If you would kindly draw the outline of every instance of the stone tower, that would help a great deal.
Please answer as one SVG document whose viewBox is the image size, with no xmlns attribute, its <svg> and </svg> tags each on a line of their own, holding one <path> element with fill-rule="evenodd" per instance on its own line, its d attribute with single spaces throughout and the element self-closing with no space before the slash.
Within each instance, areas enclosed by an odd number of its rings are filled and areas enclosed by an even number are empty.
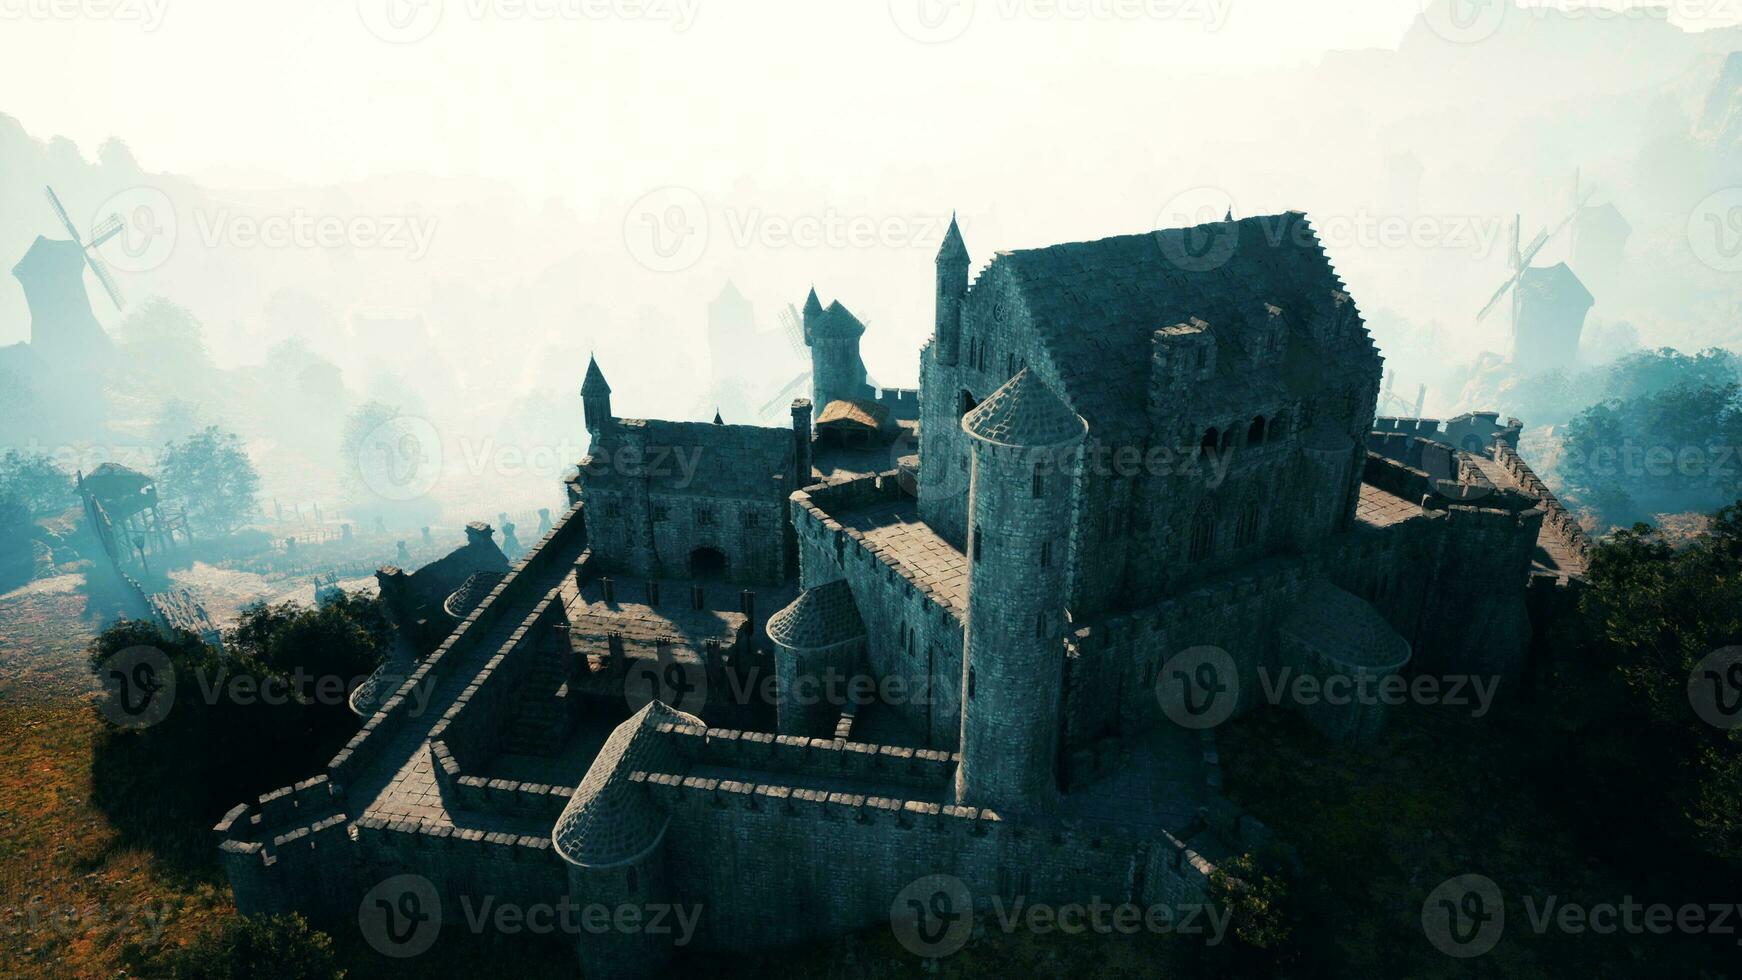
<svg viewBox="0 0 1742 980">
<path fill-rule="evenodd" d="M 1014 815 L 1045 814 L 1057 797 L 1057 760 L 1063 678 L 1067 554 L 1076 456 L 1088 425 L 1026 367 L 961 419 L 973 448 L 969 508 L 969 601 L 965 630 L 960 749 L 955 791 L 957 804 L 988 807 Z"/>
<path fill-rule="evenodd" d="M 963 301 L 967 289 L 970 259 L 954 215 L 936 259 L 936 311 L 934 359 L 943 364 L 953 364 L 957 362 Z"/>
<path fill-rule="evenodd" d="M 866 327 L 837 300 L 823 309 L 813 290 L 806 303 L 803 319 L 803 332 L 811 354 L 814 405 L 825 408 L 830 402 L 843 399 L 869 399 L 872 395 L 858 345 Z"/>
<path fill-rule="evenodd" d="M 832 738 L 843 706 L 838 699 L 865 649 L 865 631 L 847 581 L 840 579 L 802 591 L 795 601 L 770 617 L 765 628 L 774 645 L 777 682 L 777 723 L 780 734 Z"/>
<path fill-rule="evenodd" d="M 581 392 L 583 403 L 584 424 L 588 432 L 595 434 L 612 418 L 610 396 L 611 390 L 594 358 L 590 357 Z"/>
<path fill-rule="evenodd" d="M 1552 266 L 1527 268 L 1517 284 L 1511 360 L 1529 373 L 1540 373 L 1571 366 L 1577 355 L 1586 317 L 1595 300 L 1575 273 L 1563 262 Z"/>
</svg>

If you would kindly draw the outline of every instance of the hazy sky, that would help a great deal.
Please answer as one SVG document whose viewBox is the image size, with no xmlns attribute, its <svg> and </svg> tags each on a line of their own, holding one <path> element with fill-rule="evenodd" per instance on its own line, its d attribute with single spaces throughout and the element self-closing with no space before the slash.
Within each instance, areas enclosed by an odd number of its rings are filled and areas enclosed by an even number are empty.
<svg viewBox="0 0 1742 980">
<path fill-rule="evenodd" d="M 1395 46 L 1423 0 L 294 0 L 0 0 L 0 107 L 36 135 L 65 134 L 90 154 L 108 136 L 124 137 L 146 169 L 198 174 L 240 168 L 318 182 L 406 170 L 506 178 L 536 197 L 595 198 L 600 188 L 665 180 L 715 184 L 746 173 L 771 182 L 796 173 L 860 176 L 928 157 L 928 145 L 996 145 L 999 130 L 1012 124 L 1069 125 L 1072 105 L 1120 98 L 1119 74 L 1137 68 L 1246 70 L 1311 60 L 1326 49 Z M 1697 0 L 1708 18 L 1730 0 Z"/>
</svg>

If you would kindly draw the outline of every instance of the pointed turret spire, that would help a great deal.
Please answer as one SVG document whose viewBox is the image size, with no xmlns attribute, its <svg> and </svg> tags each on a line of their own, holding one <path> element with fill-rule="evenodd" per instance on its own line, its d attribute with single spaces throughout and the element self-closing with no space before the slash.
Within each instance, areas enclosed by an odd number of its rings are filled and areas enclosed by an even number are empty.
<svg viewBox="0 0 1742 980">
<path fill-rule="evenodd" d="M 716 412 L 713 420 L 713 424 L 718 425 L 723 425 L 725 424 L 718 408 L 716 408 Z"/>
<path fill-rule="evenodd" d="M 941 264 L 947 260 L 954 262 L 966 263 L 969 257 L 957 222 L 956 215 L 952 211 L 952 218 L 941 246 L 936 260 Z"/>
<path fill-rule="evenodd" d="M 821 312 L 823 308 L 817 293 L 813 285 L 810 290 L 804 305 L 804 312 L 807 316 Z"/>
<path fill-rule="evenodd" d="M 602 373 L 594 357 L 590 354 L 588 367 L 586 372 L 581 391 L 583 395 L 596 394 L 609 394 L 611 390 Z"/>
</svg>

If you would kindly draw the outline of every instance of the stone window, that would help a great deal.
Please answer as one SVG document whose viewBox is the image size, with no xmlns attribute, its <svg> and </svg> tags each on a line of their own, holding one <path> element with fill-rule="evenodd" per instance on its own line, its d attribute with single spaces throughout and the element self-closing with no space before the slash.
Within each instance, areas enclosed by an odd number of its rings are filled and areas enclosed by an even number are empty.
<svg viewBox="0 0 1742 980">
<path fill-rule="evenodd" d="M 975 672 L 974 668 L 970 666 L 967 673 L 966 693 L 967 697 L 970 701 L 974 699 L 976 686 L 975 683 Z"/>
<path fill-rule="evenodd" d="M 1043 611 L 1037 614 L 1035 633 L 1036 637 L 1045 637 L 1047 630 L 1047 614 Z"/>
<path fill-rule="evenodd" d="M 710 526 L 714 524 L 714 513 L 712 509 L 708 507 L 699 507 L 696 512 L 696 520 L 698 525 L 703 526 Z"/>
<path fill-rule="evenodd" d="M 1037 467 L 1032 477 L 1032 497 L 1038 499 L 1044 497 L 1045 481 L 1044 477 Z"/>
<path fill-rule="evenodd" d="M 755 528 L 760 526 L 760 515 L 752 511 L 746 511 L 743 515 L 743 526 L 746 528 Z"/>
<path fill-rule="evenodd" d="M 982 553 L 982 543 L 983 533 L 979 528 L 975 528 L 971 533 L 971 556 L 973 560 L 980 560 Z"/>
<path fill-rule="evenodd" d="M 1046 568 L 1051 566 L 1052 545 L 1052 541 L 1046 541 L 1041 544 L 1039 559 L 1040 567 Z"/>
<path fill-rule="evenodd" d="M 1190 539 L 1189 561 L 1196 562 L 1206 560 L 1215 553 L 1216 521 L 1213 509 L 1206 505 L 1199 510 L 1193 522 Z"/>
<path fill-rule="evenodd" d="M 1264 416 L 1257 416 L 1252 421 L 1248 430 L 1247 443 L 1251 445 L 1258 445 L 1266 442 L 1266 422 Z"/>
<path fill-rule="evenodd" d="M 1210 426 L 1204 433 L 1200 443 L 1200 450 L 1203 455 L 1208 455 L 1216 450 L 1221 440 L 1221 435 L 1218 429 Z"/>
<path fill-rule="evenodd" d="M 1240 547 L 1248 547 L 1257 541 L 1261 515 L 1258 501 L 1248 501 L 1242 508 L 1236 530 L 1236 544 Z"/>
<path fill-rule="evenodd" d="M 668 520 L 668 510 L 665 504 L 654 504 L 652 518 L 656 522 L 662 522 Z"/>
<path fill-rule="evenodd" d="M 603 503 L 603 509 L 606 516 L 614 518 L 620 516 L 620 502 L 614 498 L 608 498 Z"/>
<path fill-rule="evenodd" d="M 964 389 L 960 391 L 958 401 L 958 418 L 964 416 L 978 405 L 977 401 L 968 390 Z"/>
</svg>

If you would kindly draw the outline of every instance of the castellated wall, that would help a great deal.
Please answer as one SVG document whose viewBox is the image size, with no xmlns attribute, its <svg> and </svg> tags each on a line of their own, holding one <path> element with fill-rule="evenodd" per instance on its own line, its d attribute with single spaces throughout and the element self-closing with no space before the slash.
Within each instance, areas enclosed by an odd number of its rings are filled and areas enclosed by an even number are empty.
<svg viewBox="0 0 1742 980">
<path fill-rule="evenodd" d="M 1021 894 L 1032 902 L 1083 901 L 1096 896 L 1111 902 L 1180 903 L 1203 901 L 1211 864 L 1167 834 L 1152 842 L 1036 830 L 1006 823 L 989 811 L 927 802 L 716 779 L 641 773 L 638 777 L 671 817 L 665 840 L 667 881 L 672 901 L 701 903 L 700 946 L 747 951 L 789 944 L 857 929 L 888 926 L 893 901 L 906 886 L 930 874 L 952 875 L 962 880 L 980 907 Z"/>
<path fill-rule="evenodd" d="M 822 484 L 792 497 L 793 521 L 799 545 L 802 587 L 808 588 L 846 578 L 867 631 L 866 661 L 871 675 L 879 679 L 898 678 L 905 692 L 916 692 L 890 705 L 915 732 L 926 734 L 931 747 L 954 751 L 959 735 L 963 645 L 962 613 L 901 574 L 858 533 L 828 516 L 895 499 L 902 493 L 896 472 Z"/>
<path fill-rule="evenodd" d="M 513 610 L 524 611 L 542 582 L 578 549 L 586 537 L 578 504 L 557 520 L 535 548 L 492 592 L 492 599 L 473 612 L 411 674 L 328 765 L 326 773 L 261 796 L 255 804 L 238 804 L 214 829 L 223 863 L 241 913 L 252 915 L 296 910 L 314 916 L 354 916 L 361 888 L 401 869 L 430 875 L 430 867 L 399 867 L 393 848 L 358 847 L 370 839 L 362 828 L 370 819 L 360 812 L 371 799 L 348 794 L 352 784 L 386 776 L 381 767 L 403 763 L 392 751 L 400 736 L 433 722 L 419 711 L 445 683 L 471 682 L 496 651 L 479 642 Z M 372 828 L 392 837 L 395 848 L 429 843 L 398 838 L 435 836 L 406 821 Z M 532 875 L 541 881 L 562 882 L 561 867 L 549 853 L 547 835 L 543 835 L 546 858 L 532 862 L 544 868 Z M 532 838 L 520 838 L 515 846 L 538 849 Z M 472 832 L 451 831 L 462 847 Z M 490 881 L 481 864 L 473 884 Z M 515 639 L 524 638 L 526 621 Z"/>
</svg>

